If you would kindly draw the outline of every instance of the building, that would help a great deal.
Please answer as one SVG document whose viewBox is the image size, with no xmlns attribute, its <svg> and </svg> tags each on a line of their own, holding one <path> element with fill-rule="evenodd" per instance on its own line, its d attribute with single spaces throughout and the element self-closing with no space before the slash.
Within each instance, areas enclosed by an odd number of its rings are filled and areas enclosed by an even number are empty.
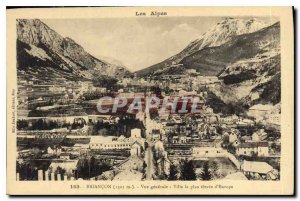
<svg viewBox="0 0 300 201">
<path fill-rule="evenodd" d="M 244 160 L 241 166 L 241 169 L 243 172 L 248 178 L 260 180 L 274 180 L 278 179 L 278 172 L 271 166 L 268 163 L 264 162 L 252 161 L 248 161 Z"/>
<path fill-rule="evenodd" d="M 73 149 L 83 150 L 87 150 L 89 148 L 88 144 L 76 143 L 75 145 L 74 143 Z"/>
<path fill-rule="evenodd" d="M 106 93 L 107 91 L 108 90 L 104 87 L 98 87 L 96 88 L 98 92 L 102 93 Z"/>
<path fill-rule="evenodd" d="M 65 160 L 70 160 L 70 153 L 61 153 L 59 157 L 60 159 Z"/>
<path fill-rule="evenodd" d="M 265 140 L 266 140 L 266 139 L 268 135 L 264 130 L 265 129 L 259 129 L 259 130 L 253 133 L 252 136 L 252 141 L 259 142 Z"/>
<path fill-rule="evenodd" d="M 236 115 L 228 115 L 230 116 L 223 117 L 221 118 L 221 122 L 227 124 L 235 124 L 238 120 L 238 116 Z"/>
<path fill-rule="evenodd" d="M 151 135 L 151 137 L 153 141 L 159 140 L 163 139 L 161 137 L 161 133 L 159 129 L 153 129 Z"/>
<path fill-rule="evenodd" d="M 226 151 L 221 148 L 217 147 L 212 147 L 209 146 L 205 147 L 193 147 L 192 150 L 192 156 L 195 157 L 221 157 L 225 155 L 226 153 Z"/>
<path fill-rule="evenodd" d="M 239 126 L 253 126 L 255 123 L 253 120 L 244 118 L 241 118 L 235 123 Z"/>
<path fill-rule="evenodd" d="M 50 145 L 47 149 L 47 152 L 48 154 L 59 155 L 61 154 L 62 150 L 60 146 L 56 146 L 52 147 Z"/>
<path fill-rule="evenodd" d="M 68 161 L 59 162 L 55 161 L 51 162 L 51 163 L 48 169 L 48 172 L 54 172 L 59 168 L 64 169 L 68 175 L 74 176 L 75 172 L 77 169 L 78 160 L 70 160 Z"/>
<path fill-rule="evenodd" d="M 102 136 L 91 136 L 90 142 L 89 144 L 89 148 L 93 150 L 104 150 L 123 149 L 130 149 L 133 143 L 134 142 L 130 141 L 126 140 L 129 138 L 124 138 L 123 140 L 119 140 L 115 137 L 109 136 L 106 137 Z"/>
<path fill-rule="evenodd" d="M 88 122 L 93 123 L 101 122 L 106 123 L 110 123 L 112 119 L 113 120 L 115 119 L 111 118 L 114 116 L 110 115 L 88 115 Z"/>
<path fill-rule="evenodd" d="M 18 158 L 22 158 L 25 157 L 30 156 L 31 152 L 31 150 L 29 149 L 24 149 L 26 150 L 22 150 L 18 151 Z"/>
<path fill-rule="evenodd" d="M 248 116 L 253 117 L 257 120 L 255 121 L 260 121 L 264 119 L 267 114 L 274 109 L 274 106 L 270 105 L 256 104 L 258 105 L 255 105 L 249 108 Z"/>
<path fill-rule="evenodd" d="M 140 144 L 143 149 L 144 147 L 144 139 L 142 138 L 131 138 L 133 137 L 127 138 L 123 136 L 118 137 L 110 136 L 91 136 L 90 139 L 89 148 L 93 150 L 130 150 L 133 144 L 137 142 Z"/>
<path fill-rule="evenodd" d="M 273 113 L 269 114 L 267 118 L 267 122 L 272 124 L 279 125 L 280 125 L 281 121 L 281 115 L 278 113 Z"/>
<path fill-rule="evenodd" d="M 130 155 L 133 156 L 140 156 L 141 154 L 142 149 L 142 145 L 137 142 L 135 142 L 131 147 L 130 151 Z"/>
<path fill-rule="evenodd" d="M 245 143 L 241 143 L 238 147 L 237 145 L 236 154 L 240 156 L 242 155 L 245 156 L 254 156 L 256 155 L 260 157 L 269 156 L 269 151 L 268 142 L 247 142 Z"/>
<path fill-rule="evenodd" d="M 85 92 L 89 92 L 96 91 L 97 88 L 95 87 L 94 86 L 92 82 L 81 82 L 80 80 L 79 85 L 80 86 L 79 90 L 84 93 Z"/>
<path fill-rule="evenodd" d="M 141 138 L 141 129 L 137 128 L 133 128 L 135 129 L 131 129 L 131 138 Z"/>
<path fill-rule="evenodd" d="M 233 143 L 237 142 L 239 138 L 237 137 L 240 135 L 238 130 L 234 129 L 229 129 L 228 131 L 224 132 L 223 136 L 224 135 L 227 135 L 229 138 L 229 143 Z"/>
</svg>

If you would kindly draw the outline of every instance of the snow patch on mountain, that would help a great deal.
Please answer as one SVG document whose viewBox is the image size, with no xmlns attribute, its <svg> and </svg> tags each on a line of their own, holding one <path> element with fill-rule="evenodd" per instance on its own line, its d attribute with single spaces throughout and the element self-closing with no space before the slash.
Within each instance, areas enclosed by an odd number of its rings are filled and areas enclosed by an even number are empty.
<svg viewBox="0 0 300 201">
<path fill-rule="evenodd" d="M 28 45 L 30 45 L 30 49 L 25 49 L 26 52 L 34 57 L 36 57 L 44 61 L 46 61 L 48 58 L 48 60 L 52 60 L 50 56 L 41 48 L 39 48 L 31 44 Z"/>
<path fill-rule="evenodd" d="M 193 43 L 194 48 L 190 50 L 195 51 L 205 48 L 203 47 L 212 47 L 219 46 L 225 43 L 235 36 L 244 34 L 248 33 L 252 33 L 261 29 L 274 23 L 274 20 L 268 20 L 268 21 L 255 18 L 246 19 L 226 18 L 226 19 L 220 22 L 215 26 L 210 29 L 206 32 L 198 39 L 194 42 Z M 194 44 L 199 43 L 196 45 Z"/>
</svg>

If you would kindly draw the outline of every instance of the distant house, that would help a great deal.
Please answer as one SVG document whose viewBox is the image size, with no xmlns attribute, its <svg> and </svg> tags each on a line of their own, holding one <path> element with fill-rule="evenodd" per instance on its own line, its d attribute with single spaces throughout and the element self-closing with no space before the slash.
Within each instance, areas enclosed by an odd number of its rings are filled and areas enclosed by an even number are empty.
<svg viewBox="0 0 300 201">
<path fill-rule="evenodd" d="M 243 172 L 247 177 L 251 177 L 251 179 L 264 180 L 276 180 L 278 177 L 278 173 L 272 166 L 265 162 L 252 161 L 248 161 L 244 160 L 241 166 L 241 169 Z"/>
<path fill-rule="evenodd" d="M 175 144 L 179 142 L 179 138 L 178 135 L 173 135 L 170 140 L 171 143 Z"/>
<path fill-rule="evenodd" d="M 249 108 L 249 110 L 248 115 L 256 118 L 256 120 L 262 120 L 267 114 L 269 112 L 274 109 L 274 106 L 272 105 L 268 105 L 259 104 L 255 105 Z"/>
<path fill-rule="evenodd" d="M 257 131 L 252 134 L 252 141 L 256 141 L 257 142 L 262 141 L 266 139 L 268 135 L 264 130 L 265 129 L 261 129 Z"/>
<path fill-rule="evenodd" d="M 100 136 L 91 136 L 91 139 L 89 144 L 89 148 L 93 150 L 104 150 L 123 149 L 130 149 L 133 143 L 132 141 L 127 141 L 127 138 L 124 138 L 124 140 L 116 140 L 116 138 L 115 137 L 107 136 L 108 137 Z"/>
<path fill-rule="evenodd" d="M 141 138 L 141 129 L 137 128 L 133 128 L 135 129 L 131 129 L 131 138 Z"/>
<path fill-rule="evenodd" d="M 237 155 L 242 156 L 240 155 L 247 156 L 254 156 L 256 155 L 261 157 L 265 156 L 269 156 L 269 151 L 268 142 L 245 142 L 247 143 L 242 143 L 237 147 L 236 152 Z"/>
<path fill-rule="evenodd" d="M 61 159 L 66 160 L 70 160 L 70 153 L 61 153 L 59 157 Z"/>
<path fill-rule="evenodd" d="M 91 139 L 89 144 L 89 148 L 93 150 L 127 150 L 129 151 L 134 143 L 137 142 L 144 148 L 144 138 L 131 138 L 133 137 L 127 138 L 121 135 L 119 138 L 111 136 L 92 136 L 90 137 Z"/>
<path fill-rule="evenodd" d="M 271 113 L 273 114 L 269 114 L 267 119 L 268 123 L 275 124 L 276 125 L 280 125 L 281 121 L 281 115 L 278 113 Z"/>
<path fill-rule="evenodd" d="M 108 90 L 104 87 L 97 87 L 96 90 L 101 93 L 106 93 L 107 91 Z"/>
<path fill-rule="evenodd" d="M 224 117 L 221 118 L 221 122 L 227 124 L 233 124 L 237 122 L 238 120 L 238 116 L 236 115 L 232 115 Z"/>
<path fill-rule="evenodd" d="M 131 146 L 130 153 L 130 155 L 133 156 L 140 156 L 141 154 L 142 149 L 142 145 L 140 143 L 136 142 Z"/>
<path fill-rule="evenodd" d="M 195 157 L 216 157 L 220 156 L 220 157 L 224 156 L 224 155 L 226 151 L 224 149 L 216 147 L 206 146 L 201 147 L 203 146 L 199 147 L 193 147 L 192 152 L 192 156 Z"/>
<path fill-rule="evenodd" d="M 152 132 L 152 140 L 156 141 L 157 140 L 161 140 L 161 134 L 159 129 L 153 129 Z"/>
<path fill-rule="evenodd" d="M 238 141 L 238 137 L 240 133 L 239 132 L 238 130 L 234 129 L 230 129 L 226 131 L 225 131 L 223 135 L 226 136 L 226 134 L 229 138 L 229 143 L 234 143 Z"/>
<path fill-rule="evenodd" d="M 18 151 L 18 157 L 21 158 L 25 157 L 30 155 L 31 151 L 30 149 L 26 149 L 24 150 Z"/>
<path fill-rule="evenodd" d="M 89 147 L 89 145 L 87 144 L 83 144 L 77 143 L 73 146 L 73 150 L 78 151 L 82 153 L 88 152 L 87 151 Z"/>
<path fill-rule="evenodd" d="M 48 154 L 59 155 L 61 154 L 62 150 L 60 146 L 56 146 L 52 147 L 50 145 L 47 149 L 47 152 Z"/>
<path fill-rule="evenodd" d="M 253 126 L 255 123 L 253 120 L 244 118 L 241 118 L 235 123 L 239 126 Z"/>
</svg>

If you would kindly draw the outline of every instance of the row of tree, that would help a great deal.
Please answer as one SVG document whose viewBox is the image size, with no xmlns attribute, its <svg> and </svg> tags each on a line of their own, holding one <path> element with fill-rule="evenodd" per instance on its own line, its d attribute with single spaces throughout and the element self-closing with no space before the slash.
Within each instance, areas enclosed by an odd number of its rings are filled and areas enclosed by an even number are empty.
<svg viewBox="0 0 300 201">
<path fill-rule="evenodd" d="M 95 157 L 84 156 L 80 158 L 77 167 L 77 178 L 88 179 L 101 175 L 103 172 L 109 170 L 111 167 L 109 161 L 103 160 L 96 160 Z"/>
<path fill-rule="evenodd" d="M 182 163 L 181 164 L 179 169 L 175 164 L 174 166 L 173 162 L 170 166 L 170 172 L 168 178 L 168 180 L 184 180 L 188 181 L 193 180 L 197 180 L 197 176 L 195 170 L 196 169 L 192 160 L 184 160 L 180 162 Z M 202 167 L 202 170 L 200 174 L 199 173 L 199 178 L 202 180 L 212 180 L 214 172 L 216 171 L 218 167 L 217 166 L 215 163 L 209 161 L 205 161 Z"/>
<path fill-rule="evenodd" d="M 20 119 L 18 120 L 17 121 L 17 129 L 20 130 L 50 130 L 59 128 L 78 129 L 83 127 L 86 123 L 83 121 L 75 121 L 71 124 L 72 123 L 65 123 L 67 122 L 61 123 L 57 121 L 40 119 L 29 124 L 30 123 L 26 120 Z"/>
</svg>

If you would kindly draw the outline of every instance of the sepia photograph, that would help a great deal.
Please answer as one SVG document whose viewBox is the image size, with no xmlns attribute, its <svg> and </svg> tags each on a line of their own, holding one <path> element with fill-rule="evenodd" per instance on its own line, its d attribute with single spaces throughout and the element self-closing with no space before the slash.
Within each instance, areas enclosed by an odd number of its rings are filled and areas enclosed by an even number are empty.
<svg viewBox="0 0 300 201">
<path fill-rule="evenodd" d="M 202 7 L 187 8 L 157 7 L 144 7 L 116 8 L 83 8 L 7 9 L 8 47 L 10 62 L 7 66 L 8 75 L 12 78 L 7 92 L 8 112 L 8 193 L 13 194 L 181 194 L 293 194 L 294 181 L 293 140 L 294 133 L 293 110 L 293 20 L 291 7 L 224 8 Z M 262 189 L 252 188 L 260 184 Z M 23 187 L 16 190 L 15 185 Z M 49 186 L 54 189 L 45 190 Z"/>
</svg>

